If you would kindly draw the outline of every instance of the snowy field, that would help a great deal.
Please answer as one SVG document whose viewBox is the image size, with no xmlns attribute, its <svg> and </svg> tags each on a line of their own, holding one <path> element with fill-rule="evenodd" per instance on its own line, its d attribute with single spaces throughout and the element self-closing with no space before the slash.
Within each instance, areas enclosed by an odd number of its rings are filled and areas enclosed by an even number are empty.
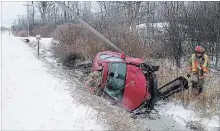
<svg viewBox="0 0 220 131">
<path fill-rule="evenodd" d="M 38 60 L 33 54 L 33 50 L 27 45 L 20 40 L 20 39 L 13 36 L 9 36 L 9 33 L 6 32 L 0 35 L 2 35 L 2 80 L 2 129 L 5 130 L 102 130 L 104 127 L 96 122 L 97 111 L 87 107 L 89 106 L 76 104 L 75 100 L 71 96 L 70 98 L 69 92 L 65 90 L 69 88 L 64 81 L 63 81 L 49 73 L 48 74 L 48 70 L 47 65 Z"/>
</svg>

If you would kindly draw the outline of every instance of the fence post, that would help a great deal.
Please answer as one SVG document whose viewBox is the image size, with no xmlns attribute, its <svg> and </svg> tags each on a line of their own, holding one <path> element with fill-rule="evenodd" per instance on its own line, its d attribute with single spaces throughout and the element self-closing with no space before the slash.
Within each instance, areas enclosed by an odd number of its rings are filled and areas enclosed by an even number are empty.
<svg viewBox="0 0 220 131">
<path fill-rule="evenodd" d="M 38 59 L 39 57 L 39 39 L 38 41 Z"/>
<path fill-rule="evenodd" d="M 39 45 L 41 37 L 40 35 L 36 35 L 36 38 L 38 42 L 38 48 L 37 46 L 38 50 L 38 59 L 39 57 Z"/>
</svg>

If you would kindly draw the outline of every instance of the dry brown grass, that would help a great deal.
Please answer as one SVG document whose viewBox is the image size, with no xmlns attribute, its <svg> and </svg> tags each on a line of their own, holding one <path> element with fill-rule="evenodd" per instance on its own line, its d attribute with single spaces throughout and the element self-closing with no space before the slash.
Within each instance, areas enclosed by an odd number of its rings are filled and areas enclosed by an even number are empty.
<svg viewBox="0 0 220 131">
<path fill-rule="evenodd" d="M 195 96 L 191 97 L 191 102 L 193 106 L 194 104 L 193 109 L 201 112 L 198 112 L 202 115 L 207 116 L 212 116 L 217 114 L 219 110 L 220 92 L 220 81 L 219 76 L 213 73 L 211 73 L 209 77 L 206 80 L 205 88 L 205 92 L 201 95 L 197 97 Z"/>
<path fill-rule="evenodd" d="M 15 36 L 23 37 L 27 37 L 28 36 L 28 32 L 24 30 L 23 30 L 16 32 Z"/>
<path fill-rule="evenodd" d="M 56 39 L 54 40 L 58 40 L 60 44 L 58 46 L 58 51 L 64 55 L 67 54 L 75 53 L 79 54 L 86 59 L 90 59 L 93 58 L 94 55 L 100 51 L 103 51 L 107 49 L 107 47 L 103 45 L 102 41 L 98 40 L 96 36 L 95 36 L 86 29 L 80 25 L 74 24 L 65 24 L 60 26 L 54 31 L 53 36 Z"/>
<path fill-rule="evenodd" d="M 143 58 L 150 57 L 150 55 L 152 52 L 148 47 L 144 41 L 139 37 L 137 32 L 130 32 L 130 30 L 128 28 L 119 26 L 112 26 L 106 30 L 103 34 L 106 38 L 110 39 L 113 43 L 121 49 L 128 55 L 134 57 Z"/>
<path fill-rule="evenodd" d="M 211 117 L 212 116 L 217 115 L 218 112 L 220 107 L 219 108 L 220 94 L 220 78 L 218 74 L 211 72 L 210 72 L 208 77 L 206 78 L 205 89 L 203 93 L 197 96 L 198 90 L 192 89 L 191 86 L 191 82 L 190 85 L 190 89 L 185 91 L 181 93 L 175 94 L 170 100 L 172 101 L 181 100 L 183 105 L 186 106 L 190 106 L 194 111 L 202 116 L 207 116 Z M 186 79 L 187 72 L 186 68 L 178 68 L 174 66 L 170 66 L 172 65 L 170 61 L 166 59 L 167 60 L 161 60 L 161 65 L 160 69 L 157 73 L 158 80 L 159 84 L 159 87 L 180 76 L 184 76 Z"/>
<path fill-rule="evenodd" d="M 55 39 L 59 41 L 59 50 L 62 50 L 63 54 L 75 53 L 79 54 L 85 58 L 86 59 L 90 59 L 94 58 L 95 54 L 96 54 L 101 51 L 110 50 L 114 51 L 114 49 L 109 48 L 106 44 L 91 32 L 87 29 L 81 25 L 75 24 L 65 24 L 60 26 L 54 31 L 53 36 Z M 121 49 L 126 52 L 127 55 L 136 57 L 145 58 L 149 54 L 151 53 L 147 52 L 146 53 L 147 49 L 141 42 L 135 33 L 131 33 L 127 30 L 123 28 L 117 27 L 119 28 L 112 28 L 105 32 L 104 35 L 108 38 Z"/>
</svg>

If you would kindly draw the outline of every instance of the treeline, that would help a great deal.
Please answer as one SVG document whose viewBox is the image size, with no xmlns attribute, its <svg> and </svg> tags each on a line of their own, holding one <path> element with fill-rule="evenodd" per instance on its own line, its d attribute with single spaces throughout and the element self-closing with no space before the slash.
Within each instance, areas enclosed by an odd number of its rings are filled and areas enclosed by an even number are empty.
<svg viewBox="0 0 220 131">
<path fill-rule="evenodd" d="M 69 8 L 86 21 L 94 28 L 128 54 L 132 56 L 141 57 L 159 57 L 172 58 L 175 62 L 177 66 L 181 66 L 181 57 L 189 57 L 196 45 L 200 45 L 204 46 L 212 61 L 213 67 L 217 68 L 219 64 L 220 46 L 219 42 L 220 36 L 220 2 L 211 2 L 207 1 L 197 2 L 190 1 L 184 2 L 179 1 L 165 2 L 135 1 L 119 1 L 115 2 L 111 1 L 89 2 L 68 1 L 62 2 Z M 53 2 L 43 1 L 38 2 L 30 2 L 28 17 L 24 17 L 20 17 L 12 27 L 13 30 L 17 32 L 27 30 L 27 24 L 29 24 L 30 35 L 40 34 L 45 37 L 53 37 L 55 29 L 63 25 L 67 32 L 72 33 L 78 29 L 78 22 L 71 15 L 64 11 L 57 5 Z M 78 30 L 74 35 L 68 37 L 74 37 L 74 41 L 68 40 L 68 46 L 72 45 L 77 46 L 75 41 L 80 38 L 82 40 L 86 42 L 87 39 L 98 39 L 93 37 L 86 38 L 76 37 L 83 32 Z M 71 25 L 66 26 L 66 23 L 71 23 Z M 35 16 L 38 13 L 40 17 Z"/>
<path fill-rule="evenodd" d="M 9 30 L 9 28 L 3 27 L 1 27 L 1 30 Z"/>
</svg>

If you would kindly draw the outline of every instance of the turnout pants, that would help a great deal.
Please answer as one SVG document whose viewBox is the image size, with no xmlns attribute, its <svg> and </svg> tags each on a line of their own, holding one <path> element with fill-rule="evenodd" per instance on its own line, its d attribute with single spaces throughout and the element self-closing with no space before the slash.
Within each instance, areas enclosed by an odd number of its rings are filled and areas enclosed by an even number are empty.
<svg viewBox="0 0 220 131">
<path fill-rule="evenodd" d="M 205 79 L 204 78 L 200 79 L 199 78 L 199 77 L 203 76 L 198 74 L 200 73 L 192 73 L 191 77 L 192 87 L 194 88 L 198 88 L 199 89 L 199 93 L 201 93 L 203 90 L 205 82 Z"/>
</svg>

